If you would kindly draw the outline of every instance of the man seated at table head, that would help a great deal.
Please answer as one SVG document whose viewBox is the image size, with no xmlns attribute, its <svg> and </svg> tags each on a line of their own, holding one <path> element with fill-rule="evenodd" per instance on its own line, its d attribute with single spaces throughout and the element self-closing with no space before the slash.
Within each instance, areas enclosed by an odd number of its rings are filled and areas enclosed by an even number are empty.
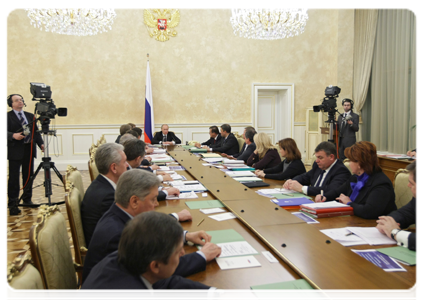
<svg viewBox="0 0 423 300">
<path fill-rule="evenodd" d="M 119 129 L 120 133 L 120 134 L 115 141 L 115 143 L 119 143 L 120 142 L 120 138 L 129 130 L 131 130 L 131 128 L 132 128 L 130 124 L 123 124 L 122 126 L 121 124 L 120 131 Z"/>
<path fill-rule="evenodd" d="M 161 131 L 156 133 L 153 138 L 152 140 L 152 144 L 157 144 L 170 145 L 181 144 L 181 140 L 171 131 L 169 131 L 169 127 L 166 123 L 161 126 Z"/>
<path fill-rule="evenodd" d="M 217 126 L 211 126 L 210 128 L 209 126 L 209 131 L 210 139 L 205 142 L 201 143 L 196 143 L 195 146 L 197 147 L 201 147 L 202 145 L 209 146 L 216 146 L 220 144 L 222 138 L 219 132 L 219 130 Z"/>
<path fill-rule="evenodd" d="M 414 162 L 408 165 L 407 169 L 409 173 L 409 180 L 408 186 L 411 190 L 413 197 L 410 202 L 399 209 L 390 213 L 388 216 L 380 216 L 378 221 L 375 221 L 378 223 L 377 227 L 379 231 L 396 241 L 399 246 L 405 247 L 416 252 L 416 233 L 403 230 L 416 223 L 416 160 Z"/>
<path fill-rule="evenodd" d="M 81 206 L 81 217 L 83 225 L 84 234 L 87 246 L 90 244 L 90 241 L 96 225 L 102 216 L 110 207 L 113 204 L 116 185 L 119 178 L 127 169 L 126 156 L 124 152 L 124 148 L 121 144 L 111 143 L 105 143 L 98 148 L 95 154 L 95 163 L 99 173 L 96 179 L 90 184 L 85 193 Z"/>
<path fill-rule="evenodd" d="M 243 160 L 246 164 L 248 159 L 251 155 L 256 149 L 256 145 L 254 142 L 254 136 L 255 136 L 257 132 L 256 131 L 253 127 L 249 126 L 244 129 L 243 136 L 245 142 L 244 143 L 240 152 L 236 154 L 232 155 L 221 154 L 223 155 L 221 156 L 225 156 L 229 158 L 235 158 L 238 160 Z"/>
<path fill-rule="evenodd" d="M 340 186 L 350 178 L 351 174 L 349 170 L 345 166 L 342 161 L 336 158 L 336 148 L 333 143 L 325 141 L 319 144 L 315 149 L 316 160 L 313 165 L 311 170 L 286 181 L 283 188 L 293 190 L 304 193 L 305 195 L 314 196 L 336 188 Z"/>
<path fill-rule="evenodd" d="M 239 146 L 238 141 L 235 136 L 231 133 L 231 126 L 228 124 L 223 124 L 221 127 L 220 131 L 222 138 L 221 142 L 218 146 L 214 147 L 202 146 L 202 148 L 204 148 L 210 151 L 224 153 L 230 155 L 231 155 L 235 154 L 239 152 Z"/>
<path fill-rule="evenodd" d="M 152 173 L 137 169 L 133 169 L 122 175 L 117 184 L 115 197 L 116 201 L 104 215 L 96 226 L 84 264 L 83 275 L 84 282 L 94 266 L 109 254 L 117 250 L 120 238 L 126 223 L 141 213 L 154 210 L 158 204 L 157 200 L 159 181 Z M 175 272 L 176 275 L 187 276 L 204 270 L 207 262 L 212 260 L 220 254 L 220 248 L 210 242 L 211 236 L 203 231 L 196 232 L 185 232 L 185 236 L 184 241 L 190 241 L 196 244 L 204 245 L 200 251 L 186 255 L 181 258 L 181 263 Z M 179 213 L 188 213 L 191 221 L 191 216 L 186 209 Z M 160 239 L 167 240 L 163 235 Z M 140 233 L 138 236 L 143 237 Z M 181 221 L 182 215 L 179 220 Z"/>
<path fill-rule="evenodd" d="M 126 142 L 124 146 L 124 151 L 127 157 L 128 170 L 133 169 L 140 169 L 146 171 L 153 172 L 159 178 L 160 182 L 173 180 L 170 175 L 162 171 L 153 170 L 149 167 L 142 165 L 142 162 L 144 158 L 146 145 L 144 141 L 136 139 L 133 139 Z M 158 200 L 160 201 L 165 200 L 168 195 L 179 195 L 180 193 L 178 189 L 174 187 L 170 187 L 166 188 L 159 187 L 159 191 Z"/>
</svg>

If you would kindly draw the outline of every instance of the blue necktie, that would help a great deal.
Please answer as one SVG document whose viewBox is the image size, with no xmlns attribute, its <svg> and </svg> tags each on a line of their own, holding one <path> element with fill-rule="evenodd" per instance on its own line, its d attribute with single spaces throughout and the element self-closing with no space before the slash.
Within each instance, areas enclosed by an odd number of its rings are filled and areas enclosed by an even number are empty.
<svg viewBox="0 0 423 300">
<path fill-rule="evenodd" d="M 23 117 L 21 112 L 18 112 L 20 123 L 23 125 L 21 126 L 25 126 L 27 123 Z M 24 141 L 25 145 L 27 143 L 30 143 L 31 139 L 31 136 L 29 135 L 27 136 L 25 136 Z"/>
<path fill-rule="evenodd" d="M 320 187 L 323 182 L 324 172 L 325 174 L 326 170 L 322 170 L 320 175 L 315 185 L 315 187 Z"/>
</svg>

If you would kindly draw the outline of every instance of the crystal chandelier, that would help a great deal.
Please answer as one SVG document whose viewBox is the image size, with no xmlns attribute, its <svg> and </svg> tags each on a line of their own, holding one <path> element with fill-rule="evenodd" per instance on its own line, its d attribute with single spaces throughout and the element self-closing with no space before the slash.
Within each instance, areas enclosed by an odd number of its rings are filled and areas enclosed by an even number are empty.
<svg viewBox="0 0 423 300">
<path fill-rule="evenodd" d="M 235 35 L 247 38 L 268 40 L 281 39 L 296 36 L 303 33 L 308 19 L 307 9 L 232 9 L 232 16 L 230 19 Z"/>
<path fill-rule="evenodd" d="M 61 34 L 82 36 L 93 35 L 111 30 L 111 26 L 116 16 L 114 9 L 26 9 L 31 25 L 42 30 L 53 32 Z"/>
</svg>

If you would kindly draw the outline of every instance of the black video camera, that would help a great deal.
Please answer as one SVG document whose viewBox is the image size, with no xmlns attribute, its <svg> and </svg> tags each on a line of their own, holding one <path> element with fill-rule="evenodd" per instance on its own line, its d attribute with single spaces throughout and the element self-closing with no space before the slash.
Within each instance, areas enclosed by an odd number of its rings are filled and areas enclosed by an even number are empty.
<svg viewBox="0 0 423 300">
<path fill-rule="evenodd" d="M 342 89 L 337 86 L 333 86 L 331 85 L 325 88 L 325 96 L 326 96 L 323 100 L 321 105 L 313 106 L 313 112 L 317 112 L 321 111 L 331 113 L 329 114 L 334 114 L 336 111 L 337 104 L 336 103 L 336 99 L 341 91 L 341 90 Z"/>
<path fill-rule="evenodd" d="M 55 115 L 62 116 L 67 116 L 67 108 L 56 108 L 55 104 L 51 98 L 52 93 L 50 88 L 51 87 L 47 85 L 42 83 L 38 83 L 30 82 L 30 91 L 33 96 L 33 101 L 41 101 L 35 105 L 35 111 L 36 114 L 40 115 L 40 119 L 46 120 L 47 119 L 51 119 L 55 118 Z"/>
</svg>

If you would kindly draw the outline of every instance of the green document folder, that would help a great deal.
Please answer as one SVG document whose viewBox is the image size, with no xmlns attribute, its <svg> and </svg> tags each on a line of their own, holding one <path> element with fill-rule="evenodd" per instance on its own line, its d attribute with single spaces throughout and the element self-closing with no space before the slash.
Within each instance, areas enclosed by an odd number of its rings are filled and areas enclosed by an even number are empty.
<svg viewBox="0 0 423 300">
<path fill-rule="evenodd" d="M 186 201 L 185 204 L 191 209 L 200 209 L 215 208 L 224 207 L 224 205 L 218 200 L 208 200 L 204 201 L 204 200 L 202 201 Z"/>
<path fill-rule="evenodd" d="M 251 289 L 256 296 L 261 300 L 317 300 L 324 299 L 320 294 L 315 291 L 308 282 L 303 279 L 298 279 L 298 280 L 283 282 L 259 285 L 252 286 Z"/>
<path fill-rule="evenodd" d="M 416 265 L 416 252 L 408 249 L 404 247 L 399 246 L 397 247 L 392 247 L 377 249 L 376 250 L 391 257 L 400 261 L 402 261 L 412 266 Z"/>
<path fill-rule="evenodd" d="M 245 241 L 245 239 L 236 231 L 232 229 L 228 229 L 226 230 L 206 231 L 208 234 L 212 236 L 211 242 L 216 244 L 220 243 L 224 243 L 235 242 Z"/>
<path fill-rule="evenodd" d="M 193 153 L 206 153 L 207 151 L 207 149 L 197 148 L 190 148 L 192 149 L 188 149 Z"/>
<path fill-rule="evenodd" d="M 190 149 L 194 147 L 195 146 L 189 145 L 182 145 L 182 148 L 186 149 Z"/>
</svg>

